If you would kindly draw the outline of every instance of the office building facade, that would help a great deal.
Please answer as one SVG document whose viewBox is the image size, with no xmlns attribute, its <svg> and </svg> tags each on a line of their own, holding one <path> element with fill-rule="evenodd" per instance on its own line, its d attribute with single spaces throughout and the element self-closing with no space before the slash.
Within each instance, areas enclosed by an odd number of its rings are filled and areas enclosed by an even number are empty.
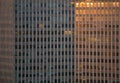
<svg viewBox="0 0 120 83">
<path fill-rule="evenodd" d="M 76 65 L 75 63 L 76 73 L 76 83 L 119 83 L 120 81 L 120 61 L 119 63 L 120 58 L 119 54 L 120 54 L 120 13 L 120 4 L 119 0 L 92 0 L 80 1 L 78 0 L 75 4 L 76 9 L 75 12 L 75 36 L 74 35 L 76 47 L 75 48 L 76 50 L 75 59 Z"/>
<path fill-rule="evenodd" d="M 73 34 L 74 26 L 74 5 L 70 5 L 70 1 L 66 0 L 15 0 L 15 83 L 73 83 L 74 81 L 74 32 Z"/>
<path fill-rule="evenodd" d="M 0 74 L 1 74 L 0 78 L 0 82 L 7 83 L 120 83 L 120 35 L 120 0 L 0 0 Z"/>
</svg>

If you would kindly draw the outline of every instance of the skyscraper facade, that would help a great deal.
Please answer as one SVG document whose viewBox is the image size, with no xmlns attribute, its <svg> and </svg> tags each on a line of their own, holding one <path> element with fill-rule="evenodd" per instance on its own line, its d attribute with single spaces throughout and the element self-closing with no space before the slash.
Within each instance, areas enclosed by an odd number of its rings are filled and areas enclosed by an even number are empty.
<svg viewBox="0 0 120 83">
<path fill-rule="evenodd" d="M 76 83 L 119 83 L 120 81 L 120 55 L 120 28 L 120 4 L 119 0 L 92 0 L 80 1 L 78 0 L 75 4 L 75 35 L 74 35 L 76 47 L 75 48 L 76 52 L 75 56 L 76 58 L 75 62 L 76 62 L 75 66 L 76 74 Z"/>
<path fill-rule="evenodd" d="M 120 83 L 120 24 L 120 0 L 0 0 L 0 82 L 5 83 Z"/>
<path fill-rule="evenodd" d="M 70 1 L 66 0 L 15 0 L 15 83 L 73 83 L 74 81 L 74 32 L 73 34 L 74 26 L 74 5 L 71 5 Z"/>
</svg>

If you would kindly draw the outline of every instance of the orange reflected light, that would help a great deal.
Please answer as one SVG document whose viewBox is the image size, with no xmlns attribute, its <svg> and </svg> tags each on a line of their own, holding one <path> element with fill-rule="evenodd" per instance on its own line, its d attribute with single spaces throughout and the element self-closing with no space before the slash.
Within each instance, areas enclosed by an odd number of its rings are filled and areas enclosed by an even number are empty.
<svg viewBox="0 0 120 83">
<path fill-rule="evenodd" d="M 71 2 L 72 6 L 74 3 L 75 2 Z"/>
<path fill-rule="evenodd" d="M 65 33 L 64 34 L 68 35 L 72 34 L 72 31 L 68 30 L 67 30 L 63 32 Z"/>
<path fill-rule="evenodd" d="M 113 6 L 115 6 L 115 2 L 113 2 Z"/>
<path fill-rule="evenodd" d="M 89 3 L 87 3 L 87 7 L 89 7 Z"/>
<path fill-rule="evenodd" d="M 89 3 L 91 4 L 92 7 L 93 5 L 93 3 Z"/>
<path fill-rule="evenodd" d="M 117 4 L 117 7 L 119 7 L 119 2 L 115 3 Z"/>
<path fill-rule="evenodd" d="M 76 3 L 76 7 L 80 6 L 79 5 L 79 3 Z"/>
<path fill-rule="evenodd" d="M 101 6 L 104 7 L 104 3 L 102 1 Z"/>
<path fill-rule="evenodd" d="M 118 7 L 119 7 L 120 3 L 119 5 L 119 2 L 96 2 L 98 3 L 94 2 L 79 2 L 81 3 L 77 2 L 75 4 L 76 7 L 91 7 L 89 6 L 94 7 L 92 6 L 97 7 L 101 7 L 99 6 L 104 7 L 104 6 L 107 7 L 111 6 Z M 111 4 L 113 5 L 108 5 Z"/>
</svg>

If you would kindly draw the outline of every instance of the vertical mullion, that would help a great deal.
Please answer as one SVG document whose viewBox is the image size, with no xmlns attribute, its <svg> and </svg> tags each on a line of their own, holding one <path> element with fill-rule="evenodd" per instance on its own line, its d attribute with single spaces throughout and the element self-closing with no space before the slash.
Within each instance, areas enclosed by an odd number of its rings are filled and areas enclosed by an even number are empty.
<svg viewBox="0 0 120 83">
<path fill-rule="evenodd" d="M 74 59 L 75 57 L 74 64 L 74 79 L 75 77 L 74 81 L 75 83 L 77 78 L 76 73 L 77 73 L 76 70 L 76 64 L 77 66 L 76 59 L 76 55 L 77 57 L 76 52 L 76 37 L 75 37 L 74 36 L 73 40 L 75 44 L 74 45 L 74 51 L 73 49 L 74 52 Z M 74 13 L 75 13 L 74 16 L 74 21 L 75 19 L 74 25 L 75 29 L 74 27 L 74 35 L 76 36 L 76 4 L 76 0 L 75 0 L 74 5 L 75 8 Z M 73 46 L 71 47 L 73 48 Z M 72 10 L 72 12 L 73 12 L 73 11 Z M 73 53 L 72 52 L 72 54 L 73 54 Z"/>
<path fill-rule="evenodd" d="M 32 12 L 31 10 L 32 16 L 31 15 L 32 19 L 31 22 L 32 20 L 32 28 L 31 26 L 32 30 L 32 34 L 31 35 L 32 39 L 32 43 L 31 41 L 32 45 L 32 56 L 31 54 L 32 58 L 32 73 L 31 71 L 32 77 L 32 83 L 34 79 L 33 78 L 34 71 L 33 70 L 34 62 L 33 64 L 34 59 L 33 54 L 34 56 L 33 52 L 34 54 L 33 50 L 34 51 L 33 47 L 34 45 L 33 46 L 34 42 L 33 44 L 34 40 L 34 30 L 33 26 L 34 28 L 33 21 L 33 9 L 34 11 L 33 6 L 33 2 L 35 1 L 31 0 L 32 8 L 31 7 Z"/>
<path fill-rule="evenodd" d="M 65 35 L 65 83 L 68 79 L 67 73 L 68 69 L 68 56 L 67 58 L 68 54 L 68 50 L 70 49 L 67 48 L 68 42 L 68 36 L 70 35 Z M 65 16 L 66 14 L 66 26 L 67 24 L 65 32 L 66 30 L 69 31 L 68 27 L 69 28 L 68 24 L 69 26 L 69 21 L 67 21 L 69 16 L 69 12 L 68 14 L 69 9 L 68 5 L 68 1 L 66 1 L 66 7 L 65 8 L 66 12 Z"/>
<path fill-rule="evenodd" d="M 26 43 L 26 26 L 24 28 L 23 25 L 24 23 L 22 23 L 22 27 L 24 30 L 23 29 L 23 34 L 24 42 L 25 42 L 23 46 L 22 45 L 23 51 L 25 51 L 24 55 L 25 59 L 24 64 L 24 70 L 25 74 L 24 72 L 24 79 L 26 83 L 26 71 L 27 73 L 26 68 L 26 55 L 27 57 L 26 53 L 27 55 L 26 50 L 26 45 L 25 47 Z M 26 0 L 21 2 L 23 3 L 24 2 L 24 5 L 21 6 L 24 7 L 25 7 L 25 9 L 24 10 L 26 10 L 26 4 L 25 6 L 26 2 Z M 26 17 L 26 13 L 24 11 L 25 17 Z M 25 19 L 25 24 L 26 24 L 26 20 Z M 22 14 L 22 18 L 23 17 L 23 13 Z M 22 11 L 23 12 L 23 7 L 22 10 Z M 24 45 L 24 49 L 23 47 Z"/>
<path fill-rule="evenodd" d="M 16 23 L 17 27 L 16 29 L 15 27 L 15 34 L 18 34 L 14 36 L 18 37 L 17 38 L 19 42 L 20 40 L 19 27 L 19 17 L 18 19 L 19 15 L 19 11 L 18 13 L 19 6 L 18 5 L 18 1 L 16 0 L 15 3 L 16 5 L 17 3 L 17 8 L 16 6 L 17 12 L 17 16 L 16 14 L 17 21 L 17 25 Z M 17 54 L 16 58 L 17 62 L 16 66 L 17 64 L 17 73 L 18 75 L 21 74 L 19 70 L 20 65 L 18 65 L 18 64 L 22 62 L 19 62 L 20 56 L 21 56 L 20 51 L 21 50 L 17 50 Z M 20 43 L 21 42 L 14 43 L 17 45 L 18 48 Z M 18 78 L 15 80 L 19 80 L 17 82 L 21 79 L 20 78 L 19 76 L 15 77 Z M 15 50 L 16 50 L 16 49 L 15 48 Z M 16 54 L 16 51 L 15 52 Z"/>
<path fill-rule="evenodd" d="M 55 30 L 55 48 L 57 49 L 55 51 L 56 53 L 55 53 L 55 57 L 57 60 L 56 60 L 57 62 L 55 62 L 57 66 L 56 73 L 57 76 L 56 76 L 57 82 L 58 82 L 58 73 L 59 71 L 58 71 L 58 66 L 61 66 L 58 64 L 58 41 L 57 38 L 58 38 L 58 34 L 56 34 L 56 33 L 58 33 L 59 20 L 58 17 L 59 17 L 59 14 L 58 14 L 60 10 L 58 9 L 58 6 L 59 4 L 58 4 L 59 3 L 58 0 L 56 1 L 57 7 L 56 7 L 56 11 L 57 11 L 57 21 L 56 22 L 57 22 L 57 26 Z M 57 36 L 57 37 L 56 36 Z M 57 41 L 57 42 L 56 41 Z M 56 47 L 57 47 L 57 48 Z"/>
<path fill-rule="evenodd" d="M 29 33 L 28 37 L 29 41 L 28 39 L 28 44 L 29 54 L 28 55 L 29 61 L 30 63 L 30 57 L 31 53 L 30 55 L 30 48 L 31 50 L 30 45 L 30 34 L 31 36 L 30 31 L 30 25 L 28 27 L 28 35 Z M 28 64 L 28 77 L 29 79 L 30 77 L 30 65 L 31 63 Z M 30 13 L 29 8 L 30 10 L 30 5 L 28 5 L 28 17 L 30 17 Z M 28 20 L 28 24 L 30 24 L 30 20 L 29 18 Z M 28 83 L 30 80 L 28 79 Z M 30 1 L 26 1 L 29 2 L 30 4 Z"/>
<path fill-rule="evenodd" d="M 38 56 L 39 60 L 39 64 L 38 62 L 39 66 L 39 71 L 38 69 L 39 73 L 39 83 L 42 81 L 41 76 L 41 72 L 42 74 L 41 70 L 42 64 L 41 66 L 42 62 L 41 64 L 42 51 L 41 48 L 42 50 L 41 46 L 42 46 L 41 42 L 42 44 L 41 38 L 41 26 L 42 28 L 44 27 L 39 25 L 41 25 L 42 21 L 41 23 L 41 13 L 42 7 L 41 9 L 41 4 L 42 0 L 41 3 L 39 0 L 38 4 L 39 2 L 39 7 L 38 5 L 39 9 L 38 12 L 39 10 L 39 16 L 38 14 L 39 18 L 39 23 L 38 24 L 39 26 L 37 26 L 39 33 L 38 38 L 39 36 L 39 44 L 38 42 L 39 46 L 39 58 Z M 42 23 L 42 25 L 43 25 L 43 24 Z"/>
<path fill-rule="evenodd" d="M 63 26 L 60 30 L 60 46 L 61 44 L 60 50 L 61 54 L 60 52 L 60 63 L 61 67 L 60 72 L 60 77 L 62 74 L 62 70 L 63 68 L 62 63 L 63 61 L 62 62 L 63 54 L 62 56 L 63 52 L 62 46 L 63 48 L 62 42 L 63 44 L 62 38 L 63 37 L 62 34 L 63 36 L 62 31 Z M 61 9 L 63 11 L 63 6 L 62 8 L 63 2 L 63 0 L 60 0 L 61 6 L 60 10 Z M 63 12 L 62 14 L 63 17 Z M 63 18 L 62 19 L 63 21 Z M 63 24 L 63 23 L 62 22 L 62 24 Z M 60 79 L 60 81 L 61 81 L 61 80 Z"/>
<path fill-rule="evenodd" d="M 45 38 L 46 40 L 45 36 L 45 32 L 44 34 L 45 30 L 46 27 L 44 27 L 43 30 L 43 82 L 45 82 L 45 67 L 46 69 L 45 65 L 46 67 L 45 62 L 46 62 L 45 55 L 46 57 L 45 52 L 45 47 L 44 49 L 45 45 Z M 44 17 L 45 19 L 45 11 L 44 13 L 45 9 L 45 2 L 46 4 L 45 0 L 43 0 L 43 13 L 42 17 L 43 15 L 44 26 L 46 26 L 46 23 Z"/>
<path fill-rule="evenodd" d="M 45 14 L 44 14 L 46 19 L 44 20 L 46 21 L 45 26 L 46 24 L 45 30 L 45 34 L 44 35 L 46 40 L 44 46 L 45 44 L 45 51 L 44 49 L 45 55 L 46 64 L 45 62 L 46 69 L 45 70 L 46 76 L 45 77 L 46 83 L 47 83 L 48 79 L 48 65 L 49 67 L 48 62 L 48 48 L 47 47 L 48 43 L 48 39 L 47 41 L 48 37 L 48 33 L 47 35 L 48 27 L 48 17 L 47 10 L 48 12 L 47 4 L 47 0 L 45 0 L 45 5 L 46 3 L 45 10 Z"/>
<path fill-rule="evenodd" d="M 116 43 L 114 42 L 114 39 L 116 34 L 116 29 L 112 29 L 113 32 L 114 32 L 114 34 L 113 33 L 111 38 L 111 46 L 112 46 L 112 51 L 115 52 L 115 55 L 113 56 L 113 55 L 111 55 L 111 58 L 108 59 L 108 62 L 111 64 L 111 67 L 109 67 L 109 66 L 107 67 L 109 69 L 110 68 L 111 69 L 111 77 L 112 77 L 111 82 L 112 82 L 112 80 L 114 80 L 113 78 L 115 78 L 113 77 L 114 70 L 113 69 L 114 69 L 113 57 L 114 58 L 114 56 L 116 56 L 116 48 L 115 49 L 113 47 L 115 47 L 116 46 Z M 112 16 L 110 14 L 108 19 Z M 114 18 L 115 18 L 115 21 L 116 21 L 116 15 L 115 16 Z M 110 20 L 110 23 L 112 21 L 112 19 Z M 116 22 L 115 22 L 115 27 L 116 27 Z M 111 23 L 110 24 L 108 23 L 109 25 L 108 26 L 111 24 Z M 111 62 L 109 62 L 109 59 Z M 109 20 L 107 20 L 109 22 Z M 115 6 L 116 6 L 116 3 Z M 116 1 L 115 1 L 116 2 Z M 110 8 L 110 7 L 109 7 Z M 116 14 L 116 13 L 115 14 Z M 110 27 L 109 27 L 110 28 Z"/>
<path fill-rule="evenodd" d="M 62 72 L 63 73 L 63 78 L 62 78 L 62 81 L 65 81 L 65 34 L 63 35 L 64 37 L 63 38 L 64 38 L 64 43 L 63 43 L 63 46 L 64 48 L 63 49 L 64 50 L 64 55 L 63 55 L 64 56 L 64 71 Z M 65 15 L 65 7 L 64 7 L 64 18 L 67 16 Z M 64 26 L 63 30 L 62 31 L 65 31 L 65 28 L 67 28 Z M 64 1 L 64 6 L 65 6 L 66 0 Z M 65 23 L 65 19 L 64 19 L 64 23 Z M 66 25 L 64 24 L 64 25 Z M 63 83 L 65 83 L 63 82 Z M 64 79 L 63 79 L 64 78 Z"/>
<path fill-rule="evenodd" d="M 50 28 L 49 30 L 50 34 L 49 39 L 50 37 L 50 45 L 49 43 L 50 47 L 50 51 L 49 49 L 50 53 L 50 59 L 49 57 L 50 60 L 50 83 L 51 83 L 52 77 L 52 69 L 51 69 L 53 66 L 52 67 L 51 55 L 51 45 L 52 47 L 51 39 L 52 35 L 51 37 L 51 33 L 52 31 L 51 30 L 52 26 L 51 28 L 52 23 L 50 20 Z M 50 0 L 50 6 L 49 4 L 50 8 L 49 7 L 50 14 L 50 18 L 51 21 L 52 14 L 51 15 L 51 10 L 53 10 L 52 7 L 51 2 L 53 1 Z"/>
<path fill-rule="evenodd" d="M 102 58 L 104 62 L 103 61 L 103 66 L 105 67 L 105 65 L 107 64 L 104 63 L 105 61 L 106 56 L 105 58 L 106 55 L 105 54 L 101 54 Z M 101 40 L 101 41 L 101 43 L 102 47 L 105 42 L 102 40 Z M 104 24 L 106 23 L 105 14 L 105 13 L 104 13 L 104 19 L 103 17 L 104 21 L 105 19 Z M 103 51 L 102 50 L 101 48 L 101 52 L 107 52 L 105 51 L 106 49 Z M 104 11 L 105 12 L 105 11 L 106 9 L 104 5 L 104 9 L 103 7 Z M 104 68 L 103 71 L 101 72 L 105 72 L 105 70 L 105 68 Z M 103 27 L 105 29 L 106 31 L 106 27 Z M 105 77 L 102 79 L 106 80 L 104 79 L 106 79 Z M 102 28 L 102 27 L 100 28 L 101 30 Z M 104 76 L 106 75 L 105 74 L 105 73 L 104 74 Z M 103 35 L 104 34 L 100 34 L 102 35 Z M 104 36 L 103 38 L 105 39 Z M 105 4 L 105 0 L 104 3 Z M 102 36 L 101 37 L 101 38 L 102 39 Z M 102 25 L 101 24 L 101 26 L 102 26 Z"/>
<path fill-rule="evenodd" d="M 36 0 L 35 1 L 35 17 L 34 15 L 36 23 L 35 24 L 35 38 L 36 36 L 35 43 L 35 67 L 36 65 L 35 70 L 35 82 L 38 82 L 37 67 L 38 65 L 37 66 L 38 61 L 37 57 L 38 55 L 37 50 L 38 52 L 38 44 L 37 39 L 38 41 L 38 35 L 37 34 L 38 32 L 37 27 L 37 23 L 38 23 L 37 19 L 38 13 L 37 15 L 38 11 L 37 9 L 38 5 L 38 1 Z"/>
<path fill-rule="evenodd" d="M 114 37 L 115 38 L 113 42 L 115 44 L 115 55 L 113 56 L 113 58 L 112 58 L 112 62 L 114 66 L 114 68 L 113 67 L 114 71 L 113 72 L 114 75 L 115 75 L 114 79 L 113 79 L 115 82 L 116 83 L 117 79 L 116 79 L 116 67 L 117 65 L 116 65 L 116 53 L 117 53 L 117 48 L 116 48 L 117 47 L 117 44 L 116 43 L 118 42 L 116 41 L 117 35 L 116 35 L 116 31 L 117 31 L 117 15 L 116 14 L 117 13 L 117 8 L 115 7 L 115 11 L 116 11 L 116 13 L 115 13 L 115 20 L 116 20 L 116 24 L 115 25 L 116 25 L 116 28 L 115 28 L 115 36 Z M 118 2 L 115 0 L 115 2 Z M 117 6 L 117 4 L 114 5 Z M 115 61 L 113 62 L 113 60 Z M 112 16 L 111 16 L 112 17 Z M 116 80 L 116 81 L 115 80 Z"/>
<path fill-rule="evenodd" d="M 52 51 L 53 53 L 52 57 L 53 63 L 53 70 L 52 73 L 54 71 L 55 74 L 55 65 L 56 67 L 55 62 L 55 50 L 54 46 L 55 48 L 54 42 L 55 44 L 54 39 L 54 31 L 56 27 L 54 26 L 53 30 L 52 28 L 52 34 L 53 32 L 52 37 L 53 35 L 52 39 L 52 43 L 53 47 Z M 53 12 L 53 17 L 55 17 L 55 4 L 54 5 Z M 54 18 L 53 24 L 55 25 L 55 20 Z M 52 79 L 55 79 L 55 77 L 54 75 Z M 53 0 L 53 3 L 56 3 L 55 2 L 55 0 Z"/>
<path fill-rule="evenodd" d="M 21 83 L 22 83 L 23 77 L 23 60 L 24 60 L 22 55 L 21 56 Z M 23 43 L 22 44 L 23 40 L 23 36 L 21 30 L 22 32 L 21 23 L 22 25 L 22 20 L 19 21 L 20 24 L 19 25 L 20 30 L 21 34 L 20 32 L 21 37 L 21 41 L 22 41 L 20 45 L 20 47 L 22 47 Z M 20 8 L 19 15 L 20 15 L 19 19 L 21 19 L 22 16 L 20 12 L 22 9 L 22 5 Z M 21 50 L 20 50 L 22 54 L 24 53 L 23 52 L 22 48 Z M 19 2 L 22 3 L 22 1 Z M 21 4 L 20 3 L 20 5 L 21 5 Z"/>
</svg>

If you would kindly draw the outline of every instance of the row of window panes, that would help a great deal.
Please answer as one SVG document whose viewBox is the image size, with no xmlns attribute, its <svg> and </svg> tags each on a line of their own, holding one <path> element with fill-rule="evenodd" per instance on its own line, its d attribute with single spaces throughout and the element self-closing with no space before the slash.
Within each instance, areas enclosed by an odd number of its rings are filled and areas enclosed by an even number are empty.
<svg viewBox="0 0 120 83">
<path fill-rule="evenodd" d="M 55 65 L 53 68 L 52 64 L 52 62 L 50 67 L 52 68 L 50 68 L 45 66 L 40 66 L 42 67 L 38 66 L 32 66 L 34 67 L 30 66 L 28 67 L 27 65 L 25 69 L 25 67 L 17 67 L 16 65 L 15 70 L 19 69 L 17 70 L 29 70 L 29 71 L 33 69 L 34 70 L 39 69 L 43 70 L 41 69 L 48 69 L 46 68 L 51 69 L 66 69 L 71 68 L 69 69 L 74 69 L 74 65 L 70 66 L 64 65 Z M 69 63 L 71 63 L 70 61 Z"/>
<path fill-rule="evenodd" d="M 111 30 L 113 31 L 109 30 L 105 31 L 106 30 L 102 31 L 79 31 L 81 30 L 75 32 L 78 34 L 82 34 L 86 35 L 84 34 L 89 35 L 89 34 L 92 35 L 116 35 L 114 34 L 119 35 L 119 31 L 115 31 Z"/>
<path fill-rule="evenodd" d="M 100 56 L 98 55 L 102 56 L 100 55 L 104 56 L 105 54 L 107 56 L 108 55 L 119 56 L 119 53 L 118 52 L 114 53 L 113 51 L 113 53 L 109 52 L 90 52 L 92 51 L 88 52 L 83 51 L 82 53 L 82 51 L 78 52 L 76 51 L 77 56 L 78 54 L 83 55 L 87 55 L 87 56 L 91 55 L 95 55 Z"/>
<path fill-rule="evenodd" d="M 119 59 L 91 59 L 85 58 L 87 59 L 83 58 L 78 61 L 83 62 L 100 62 L 104 63 L 102 62 L 109 63 L 119 63 Z"/>
<path fill-rule="evenodd" d="M 76 78 L 76 83 L 109 83 L 110 82 L 115 83 L 119 83 L 119 81 L 117 81 L 111 80 L 113 81 L 107 80 L 97 80 L 93 79 L 95 80 L 91 79 L 86 79 L 84 80 L 80 78 L 79 80 L 77 79 Z M 95 75 L 90 74 L 93 76 Z M 111 75 L 110 74 L 110 76 L 111 76 Z"/>
<path fill-rule="evenodd" d="M 83 45 L 76 45 L 76 48 L 92 48 L 96 49 L 97 47 L 97 49 L 101 48 L 110 49 L 116 49 L 114 48 L 119 49 L 119 46 L 118 45 L 114 46 L 116 45 L 87 45 L 81 44 Z"/>
<path fill-rule="evenodd" d="M 39 31 L 35 31 L 35 29 L 30 31 L 26 30 L 27 31 L 19 29 L 19 32 L 17 29 L 15 32 L 16 35 L 25 35 L 23 34 L 29 35 L 27 34 L 33 35 L 31 34 L 37 35 L 35 34 L 40 35 L 38 34 L 42 35 L 45 34 L 43 35 L 48 35 L 52 34 L 50 35 L 57 34 L 55 35 L 59 34 L 57 35 L 64 34 L 66 32 L 64 31 L 54 31 L 50 30 L 52 31 L 48 30 L 46 30 L 42 31 L 44 30 Z M 68 31 L 72 31 L 71 30 L 68 30 Z M 74 32 L 72 32 L 72 33 L 73 33 Z M 67 30 L 66 30 L 66 31 L 67 31 Z"/>
<path fill-rule="evenodd" d="M 20 10 L 22 11 L 15 10 L 15 14 L 49 14 L 47 15 L 54 14 L 60 14 L 58 15 L 62 14 L 61 15 L 67 14 L 71 14 L 69 15 L 74 14 L 74 11 L 72 10 L 62 10 L 64 9 L 57 11 L 59 10 L 46 10 L 48 11 L 44 10 L 38 11 L 30 10 L 32 11 Z"/>
<path fill-rule="evenodd" d="M 44 3 L 46 2 L 35 2 L 37 1 L 32 2 L 28 2 L 20 1 L 22 2 L 18 1 L 20 2 L 15 2 L 16 4 L 15 3 L 15 8 L 20 7 L 18 8 L 22 7 L 26 7 L 27 8 L 28 7 L 37 9 L 35 8 L 42 8 L 40 7 L 45 8 L 53 8 L 57 7 L 62 8 L 67 8 L 65 7 L 69 8 L 68 7 L 70 8 L 75 6 L 73 4 L 72 6 L 69 2 L 67 3 L 59 3 L 51 2 L 53 3 L 48 2 Z M 28 5 L 28 3 L 29 3 L 29 4 Z M 36 3 L 37 3 L 37 4 L 36 5 Z M 38 5 L 38 3 L 39 3 L 39 4 Z"/>
</svg>

